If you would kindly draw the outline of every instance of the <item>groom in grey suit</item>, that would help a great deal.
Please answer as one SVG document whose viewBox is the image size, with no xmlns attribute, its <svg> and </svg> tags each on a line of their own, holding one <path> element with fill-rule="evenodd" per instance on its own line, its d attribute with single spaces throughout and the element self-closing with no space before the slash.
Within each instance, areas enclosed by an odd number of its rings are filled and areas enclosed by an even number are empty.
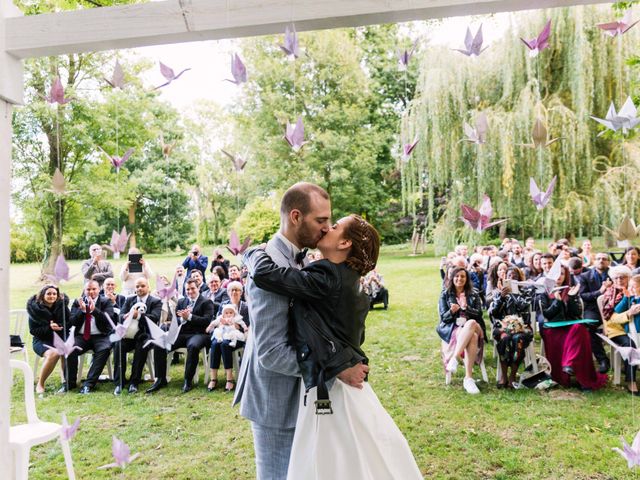
<svg viewBox="0 0 640 480">
<path fill-rule="evenodd" d="M 249 280 L 246 289 L 251 320 L 251 332 L 247 341 L 240 371 L 234 404 L 240 402 L 240 414 L 251 421 L 252 427 L 258 480 L 286 480 L 288 466 L 297 418 L 301 380 L 295 350 L 288 342 L 288 319 L 289 297 L 264 291 Z M 302 268 L 295 258 L 303 248 L 314 248 L 330 227 L 331 208 L 328 193 L 318 185 L 302 182 L 291 186 L 283 197 L 280 210 L 281 228 L 267 244 L 266 251 L 279 266 Z M 342 381 L 357 388 L 361 388 L 369 367 L 362 364 L 344 371 L 338 376 Z"/>
</svg>

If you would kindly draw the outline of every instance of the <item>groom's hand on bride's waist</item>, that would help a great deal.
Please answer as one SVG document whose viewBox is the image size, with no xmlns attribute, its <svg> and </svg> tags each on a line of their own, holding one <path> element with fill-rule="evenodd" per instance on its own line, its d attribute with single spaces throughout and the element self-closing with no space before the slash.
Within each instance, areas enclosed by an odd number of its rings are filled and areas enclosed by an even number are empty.
<svg viewBox="0 0 640 480">
<path fill-rule="evenodd" d="M 349 385 L 356 388 L 362 389 L 366 376 L 369 371 L 369 366 L 361 363 L 342 371 L 337 376 L 340 380 Z"/>
</svg>

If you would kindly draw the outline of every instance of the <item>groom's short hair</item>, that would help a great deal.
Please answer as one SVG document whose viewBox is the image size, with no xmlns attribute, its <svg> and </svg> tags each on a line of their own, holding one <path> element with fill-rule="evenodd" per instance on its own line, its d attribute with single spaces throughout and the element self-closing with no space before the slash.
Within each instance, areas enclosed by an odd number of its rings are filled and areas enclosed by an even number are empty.
<svg viewBox="0 0 640 480">
<path fill-rule="evenodd" d="M 281 202 L 280 212 L 281 216 L 287 216 L 292 210 L 297 209 L 304 215 L 308 214 L 311 209 L 311 203 L 310 198 L 312 193 L 317 194 L 323 198 L 329 200 L 329 195 L 322 187 L 308 182 L 299 182 L 290 187 L 285 193 Z"/>
</svg>

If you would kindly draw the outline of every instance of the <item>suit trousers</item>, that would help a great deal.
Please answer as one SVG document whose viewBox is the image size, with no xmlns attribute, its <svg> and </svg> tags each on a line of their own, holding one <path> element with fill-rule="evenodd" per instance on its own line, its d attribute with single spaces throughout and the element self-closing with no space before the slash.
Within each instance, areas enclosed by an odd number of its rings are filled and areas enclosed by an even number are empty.
<svg viewBox="0 0 640 480">
<path fill-rule="evenodd" d="M 256 480 L 286 480 L 290 456 L 295 432 L 295 428 L 287 429 L 274 428 L 259 425 L 251 421 L 254 441 L 255 459 L 257 473 Z"/>
<path fill-rule="evenodd" d="M 142 381 L 142 374 L 148 353 L 151 347 L 142 348 L 147 339 L 146 338 L 128 339 L 122 339 L 121 341 L 114 343 L 114 382 L 117 386 L 126 383 L 126 370 L 127 366 L 126 357 L 127 353 L 133 351 L 134 353 L 130 381 L 132 385 L 139 385 Z"/>
<path fill-rule="evenodd" d="M 95 387 L 102 372 L 107 362 L 111 349 L 111 343 L 108 336 L 100 334 L 101 335 L 92 335 L 88 341 L 84 340 L 82 335 L 75 335 L 75 345 L 81 347 L 82 351 L 75 350 L 67 359 L 67 368 L 65 369 L 67 377 L 66 381 L 69 388 L 73 388 L 76 384 L 76 380 L 78 368 L 78 356 L 89 351 L 93 351 L 93 356 L 90 368 L 83 385 L 91 388 Z"/>
<path fill-rule="evenodd" d="M 176 340 L 172 347 L 172 351 L 181 348 L 187 348 L 187 354 L 185 364 L 185 381 L 191 382 L 196 371 L 199 359 L 200 351 L 210 343 L 210 336 L 207 334 L 179 334 Z M 167 350 L 159 347 L 154 347 L 154 361 L 156 373 L 156 379 L 161 380 L 166 380 L 167 366 Z"/>
</svg>

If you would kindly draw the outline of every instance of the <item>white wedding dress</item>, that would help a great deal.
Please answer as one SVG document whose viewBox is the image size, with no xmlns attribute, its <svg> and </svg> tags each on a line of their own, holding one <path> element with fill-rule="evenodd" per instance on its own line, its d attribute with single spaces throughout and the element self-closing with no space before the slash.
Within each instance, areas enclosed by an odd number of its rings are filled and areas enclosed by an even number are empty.
<svg viewBox="0 0 640 480">
<path fill-rule="evenodd" d="M 381 404 L 369 384 L 365 382 L 363 389 L 353 388 L 336 379 L 329 393 L 333 414 L 327 415 L 315 415 L 316 387 L 309 391 L 305 407 L 303 385 L 287 480 L 411 480 L 423 478 L 406 440 L 392 419 Z"/>
</svg>

